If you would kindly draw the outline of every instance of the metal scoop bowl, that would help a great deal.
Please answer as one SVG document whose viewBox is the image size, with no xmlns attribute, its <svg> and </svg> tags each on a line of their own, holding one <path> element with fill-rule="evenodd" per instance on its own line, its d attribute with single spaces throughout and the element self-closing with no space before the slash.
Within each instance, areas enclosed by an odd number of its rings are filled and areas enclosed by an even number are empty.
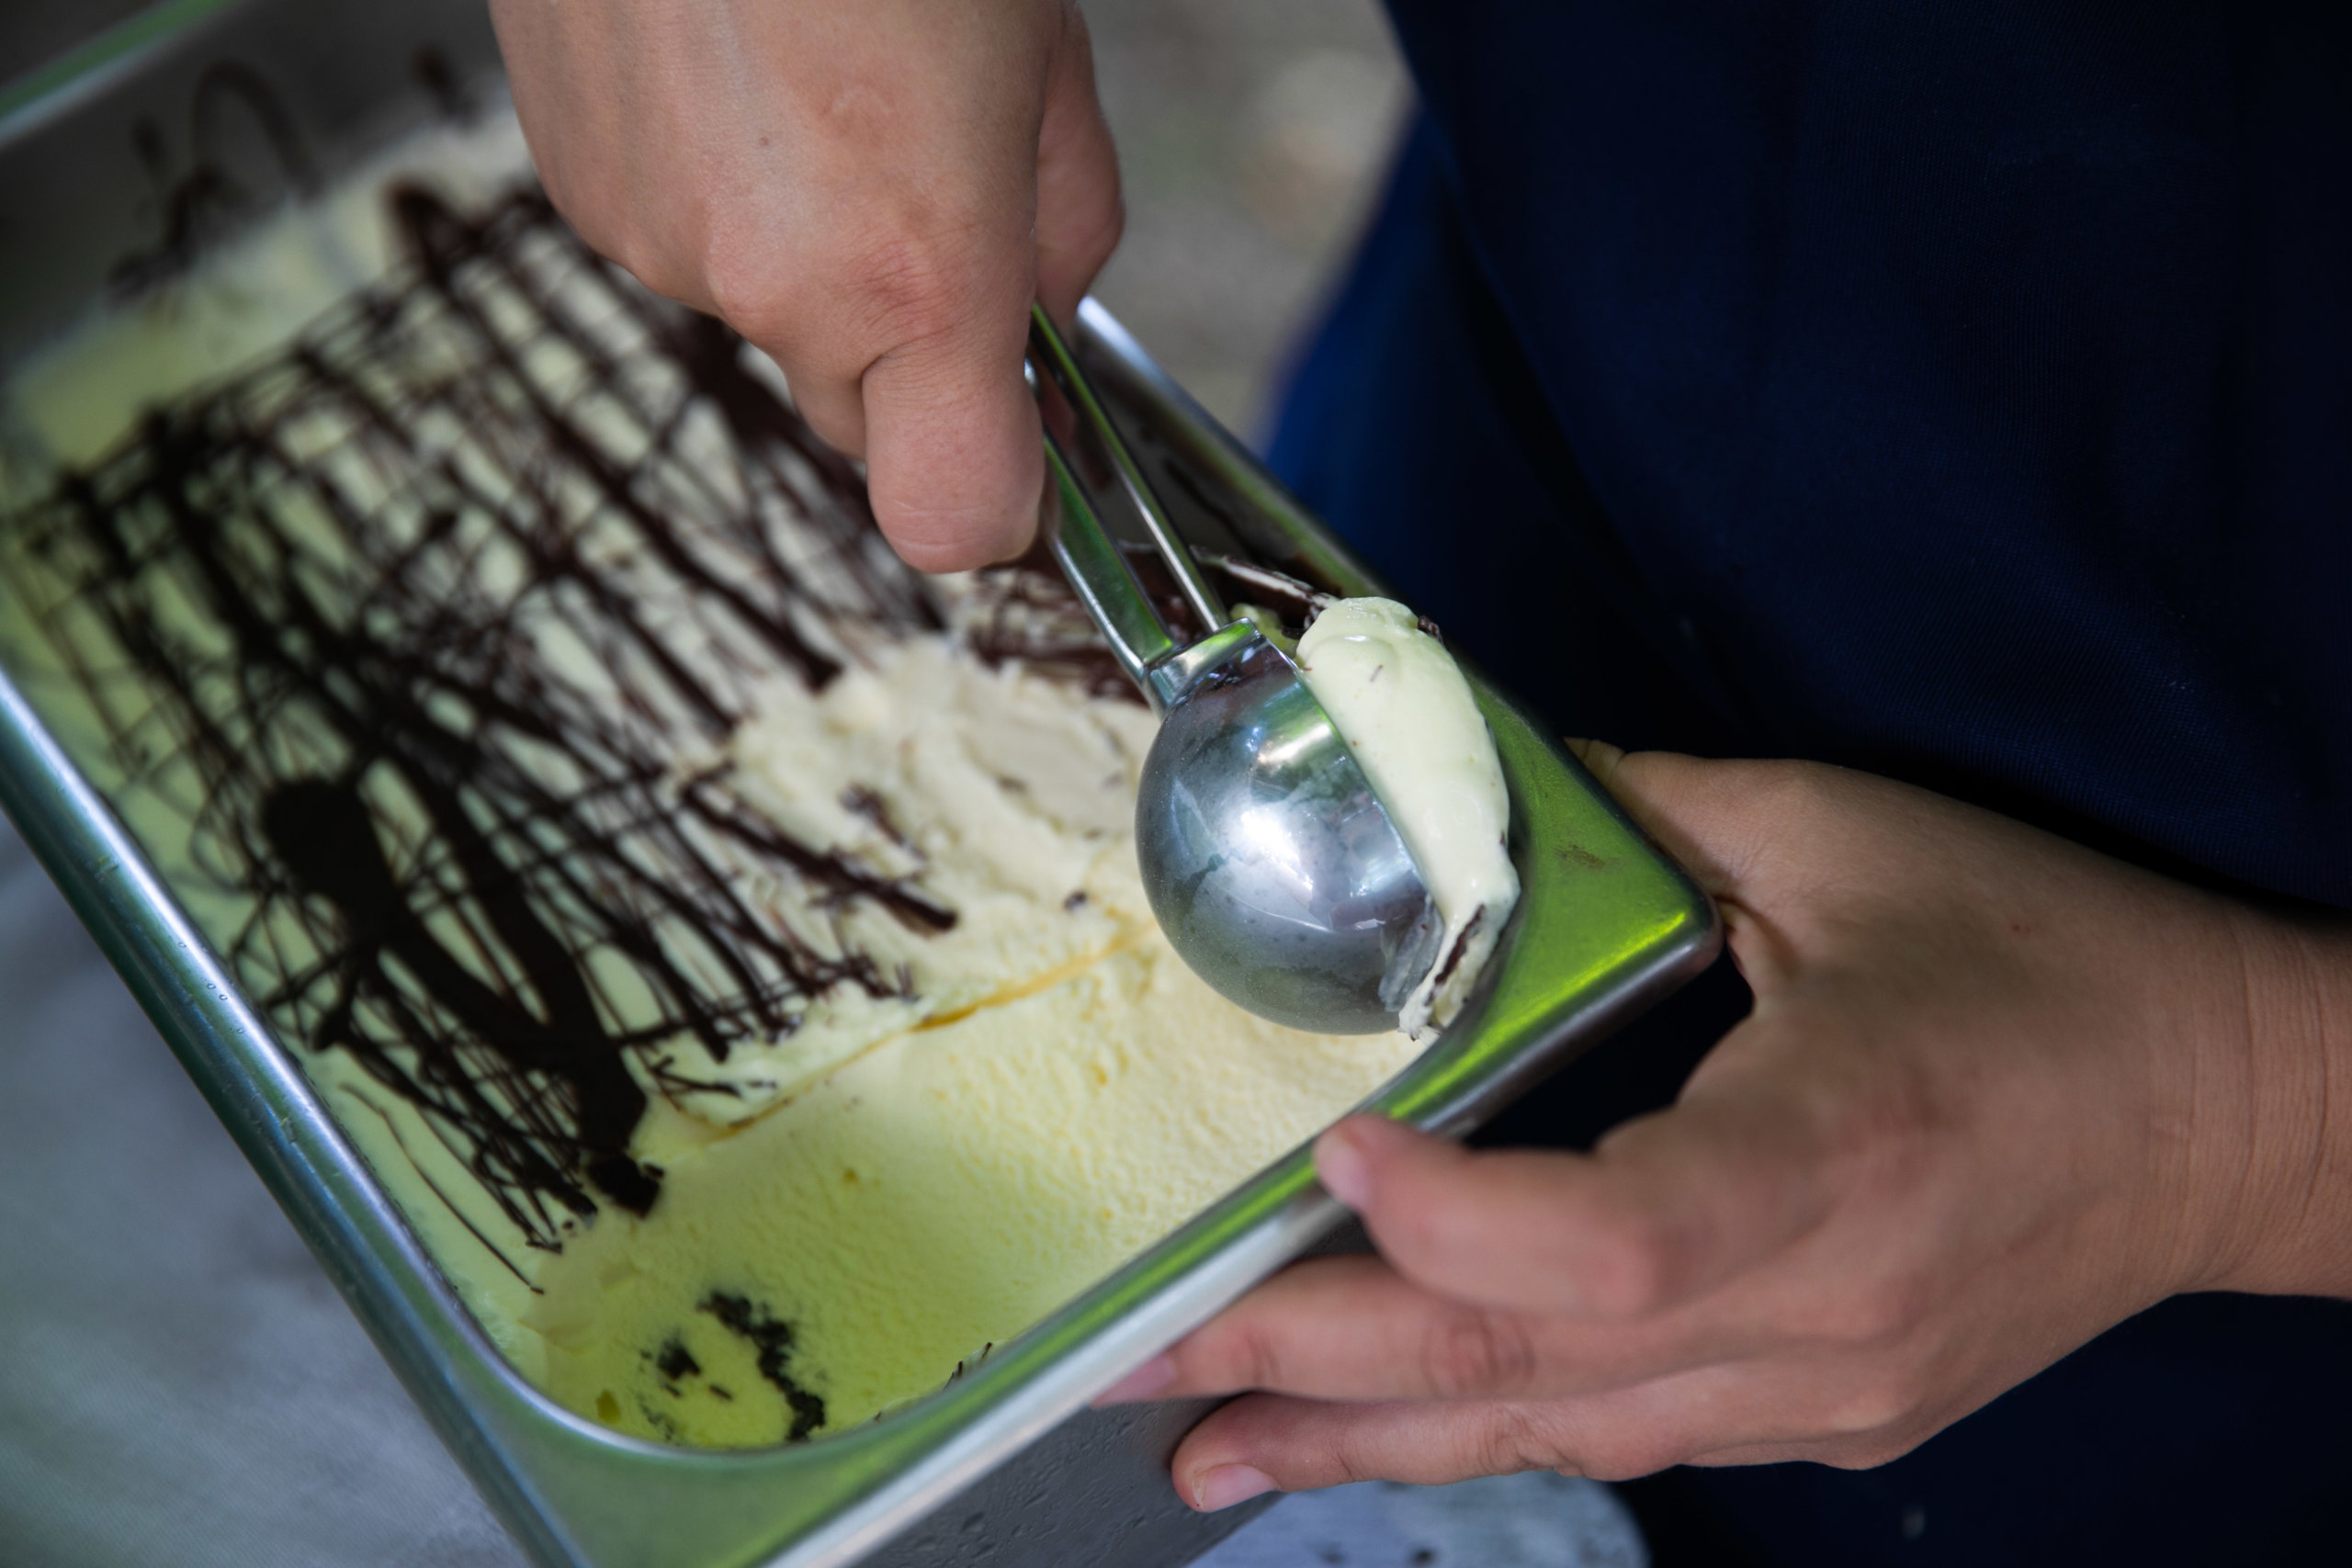
<svg viewBox="0 0 2352 1568">
<path fill-rule="evenodd" d="M 1182 959 L 1212 987 L 1247 1010 L 1292 1027 L 1336 1034 L 1396 1029 L 1399 1009 L 1434 963 L 1442 929 L 1424 880 L 1350 750 L 1289 659 L 1248 622 L 1231 617 L 1210 588 L 1059 333 L 1041 309 L 1033 308 L 1028 374 L 1044 414 L 1048 479 L 1043 521 L 1052 556 L 1163 724 L 1144 763 L 1136 813 L 1136 847 L 1145 887 L 1159 924 Z M 1181 645 L 1102 525 L 1095 498 L 1123 492 L 1206 636 Z"/>
</svg>

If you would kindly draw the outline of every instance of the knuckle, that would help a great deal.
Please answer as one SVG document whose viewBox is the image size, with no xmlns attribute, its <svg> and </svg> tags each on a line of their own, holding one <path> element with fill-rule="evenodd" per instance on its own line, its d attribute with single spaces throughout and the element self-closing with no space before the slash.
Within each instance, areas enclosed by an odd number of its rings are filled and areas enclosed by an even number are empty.
<svg viewBox="0 0 2352 1568">
<path fill-rule="evenodd" d="M 1611 1216 L 1598 1223 L 1581 1269 L 1584 1279 L 1580 1292 L 1589 1310 L 1605 1318 L 1623 1320 L 1647 1316 L 1670 1303 L 1675 1288 L 1673 1262 L 1677 1241 L 1671 1227 L 1656 1216 L 1628 1213 Z"/>
<path fill-rule="evenodd" d="M 1517 1393 L 1529 1388 L 1537 1370 L 1537 1353 L 1525 1324 L 1512 1315 L 1482 1309 L 1463 1308 L 1442 1313 L 1425 1331 L 1421 1352 L 1428 1385 L 1438 1397 L 1452 1398 Z"/>
<path fill-rule="evenodd" d="M 1842 1358 L 1872 1357 L 1874 1364 L 1914 1356 L 1926 1347 L 1944 1296 L 1928 1272 L 1905 1267 L 1878 1270 L 1854 1269 L 1838 1277 L 1833 1286 L 1813 1284 L 1764 1306 L 1761 1319 L 1788 1344 L 1818 1354 Z"/>
<path fill-rule="evenodd" d="M 1332 1444 L 1329 1454 L 1330 1468 L 1335 1473 L 1334 1483 L 1346 1484 L 1390 1478 L 1385 1472 L 1390 1467 L 1382 1462 L 1382 1457 L 1369 1441 L 1353 1432 L 1342 1432 Z"/>
<path fill-rule="evenodd" d="M 867 245 L 856 255 L 853 284 L 865 298 L 860 318 L 871 323 L 879 340 L 894 344 L 947 337 L 970 319 L 980 296 L 976 240 L 968 224 L 944 221 L 919 228 L 900 226 Z"/>
<path fill-rule="evenodd" d="M 1867 1378 L 1835 1400 L 1823 1415 L 1822 1428 L 1842 1449 L 1860 1450 L 1911 1427 L 1928 1395 L 1921 1380 L 1905 1371 L 1881 1373 Z"/>
<path fill-rule="evenodd" d="M 1828 1325 L 1833 1337 L 1846 1344 L 1865 1347 L 1891 1345 L 1909 1337 L 1925 1321 L 1936 1294 L 1925 1280 L 1905 1275 L 1873 1280 L 1842 1295 Z"/>
<path fill-rule="evenodd" d="M 1544 1406 L 1505 1404 L 1495 1407 L 1477 1437 L 1472 1456 L 1479 1473 L 1492 1475 L 1513 1474 L 1528 1471 L 1558 1469 L 1571 1461 L 1563 1450 L 1560 1435 Z"/>
<path fill-rule="evenodd" d="M 751 248 L 720 244 L 702 260 L 703 288 L 718 315 L 743 337 L 773 353 L 790 339 L 788 315 L 789 288 L 768 259 Z"/>
<path fill-rule="evenodd" d="M 1239 1389 L 1272 1389 L 1281 1387 L 1286 1360 L 1277 1338 L 1265 1324 L 1246 1321 L 1229 1341 L 1221 1347 L 1222 1371 L 1228 1375 L 1220 1380 L 1221 1385 Z"/>
</svg>

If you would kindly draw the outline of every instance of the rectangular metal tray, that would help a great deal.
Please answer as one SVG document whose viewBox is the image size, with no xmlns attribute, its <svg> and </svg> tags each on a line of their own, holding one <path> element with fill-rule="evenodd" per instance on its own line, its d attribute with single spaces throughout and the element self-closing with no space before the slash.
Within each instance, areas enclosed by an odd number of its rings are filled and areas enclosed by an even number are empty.
<svg viewBox="0 0 2352 1568">
<path fill-rule="evenodd" d="M 548 1565 L 935 1563 L 1171 1565 L 1189 1561 L 1252 1511 L 1202 1517 L 1179 1505 L 1164 1473 L 1168 1455 L 1202 1404 L 1089 1411 L 1089 1398 L 1283 1264 L 1324 1241 L 1346 1215 L 1314 1185 L 1307 1151 L 1296 1151 L 936 1394 L 871 1426 L 790 1448 L 738 1452 L 688 1450 L 624 1438 L 561 1410 L 522 1382 L 492 1349 L 264 1019 L 17 687 L 0 676 L 0 801 L 455 1454 L 530 1554 Z M 412 66 L 429 47 L 427 77 L 442 94 L 495 73 L 495 54 L 478 0 L 384 7 L 286 0 L 174 0 L 0 94 L 0 358 L 52 333 L 129 248 L 153 241 L 139 127 L 184 118 L 208 67 L 227 60 L 277 85 L 327 174 L 431 112 Z M 1720 943 L 1714 910 L 1532 717 L 1473 671 L 1508 774 L 1523 897 L 1479 997 L 1440 1042 L 1369 1102 L 1420 1126 L 1459 1134 L 1706 964 Z M 1382 586 L 1098 307 L 1087 308 L 1080 348 L 1188 535 L 1347 594 Z"/>
</svg>

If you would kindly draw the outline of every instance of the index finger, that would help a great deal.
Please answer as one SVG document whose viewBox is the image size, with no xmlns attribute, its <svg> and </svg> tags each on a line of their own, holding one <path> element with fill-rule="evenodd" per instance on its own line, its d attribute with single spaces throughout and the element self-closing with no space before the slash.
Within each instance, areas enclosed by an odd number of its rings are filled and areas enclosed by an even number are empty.
<svg viewBox="0 0 2352 1568">
<path fill-rule="evenodd" d="M 1828 1210 L 1828 1182 L 1812 1119 L 1797 1099 L 1753 1078 L 1621 1126 L 1590 1155 L 1524 1150 L 1473 1151 L 1374 1117 L 1353 1117 L 1325 1135 L 1317 1145 L 1317 1168 L 1327 1188 L 1358 1212 L 1381 1251 L 1405 1277 L 1430 1291 L 1478 1305 L 1623 1320 L 1659 1313 L 1717 1285 L 1807 1234 Z"/>
<path fill-rule="evenodd" d="M 1595 1324 L 1466 1304 L 1418 1288 L 1374 1257 L 1311 1258 L 1284 1270 L 1110 1390 L 1097 1404 L 1261 1391 L 1334 1400 L 1553 1398 L 1620 1387 L 1744 1353 L 1770 1330 L 1740 1317 L 1702 1311 L 1634 1324 Z"/>
</svg>

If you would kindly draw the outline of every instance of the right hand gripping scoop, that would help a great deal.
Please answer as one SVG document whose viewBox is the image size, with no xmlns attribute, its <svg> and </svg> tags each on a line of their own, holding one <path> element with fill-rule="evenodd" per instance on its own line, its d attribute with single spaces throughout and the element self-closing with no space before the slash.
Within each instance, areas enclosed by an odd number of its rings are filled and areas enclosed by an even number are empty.
<svg viewBox="0 0 2352 1568">
<path fill-rule="evenodd" d="M 1136 811 L 1136 848 L 1147 894 L 1170 944 L 1196 974 L 1233 1002 L 1277 1022 L 1319 1032 L 1361 1033 L 1396 1028 L 1398 1010 L 1433 964 L 1442 926 L 1422 876 L 1350 750 L 1289 659 L 1247 621 L 1231 617 L 1210 588 L 1068 345 L 1042 308 L 1033 306 L 1028 372 L 1043 414 L 1049 476 L 1042 522 L 1055 558 L 1114 652 L 1163 722 L 1144 764 Z M 1096 499 L 1122 491 L 1205 636 L 1181 645 L 1102 525 Z"/>
</svg>

